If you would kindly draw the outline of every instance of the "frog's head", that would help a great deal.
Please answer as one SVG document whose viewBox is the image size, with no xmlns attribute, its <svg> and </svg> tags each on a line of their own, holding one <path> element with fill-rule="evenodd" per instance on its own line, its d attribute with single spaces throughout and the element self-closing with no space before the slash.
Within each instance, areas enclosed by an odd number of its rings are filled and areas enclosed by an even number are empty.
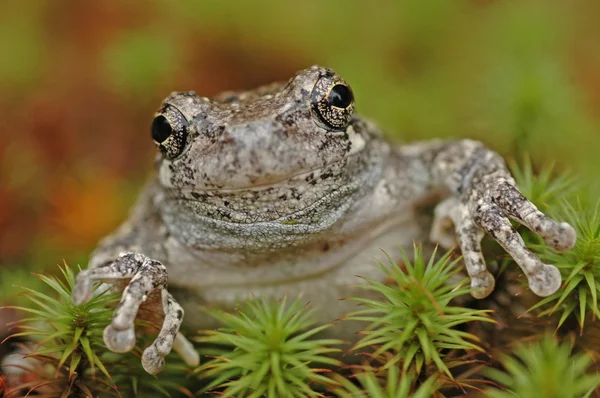
<svg viewBox="0 0 600 398">
<path fill-rule="evenodd" d="M 369 136 L 357 126 L 357 120 L 353 118 L 354 98 L 349 85 L 330 69 L 315 66 L 298 73 L 285 84 L 274 84 L 246 92 L 224 93 L 214 99 L 200 97 L 193 92 L 173 92 L 163 103 L 152 124 L 152 136 L 161 153 L 158 160 L 159 182 L 166 187 L 205 190 L 250 188 L 278 183 L 298 175 L 333 165 L 362 150 Z"/>
</svg>

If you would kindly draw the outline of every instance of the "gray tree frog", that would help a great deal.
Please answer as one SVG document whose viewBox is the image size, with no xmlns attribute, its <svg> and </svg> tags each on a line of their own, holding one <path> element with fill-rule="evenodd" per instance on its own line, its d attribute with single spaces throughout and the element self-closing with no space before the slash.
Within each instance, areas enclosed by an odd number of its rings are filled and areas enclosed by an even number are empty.
<svg viewBox="0 0 600 398">
<path fill-rule="evenodd" d="M 358 275 L 381 280 L 384 276 L 373 258 L 381 256 L 382 250 L 396 257 L 399 244 L 409 248 L 414 240 L 432 240 L 446 247 L 459 243 L 474 298 L 485 298 L 494 288 L 494 278 L 486 268 L 480 245 L 483 234 L 490 234 L 514 259 L 527 277 L 532 291 L 541 297 L 554 293 L 561 285 L 561 275 L 555 267 L 544 263 L 526 247 L 523 240 L 510 224 L 513 219 L 540 235 L 556 252 L 573 248 L 577 236 L 572 226 L 549 219 L 519 192 L 501 157 L 478 142 L 470 140 L 418 142 L 400 146 L 384 141 L 378 126 L 354 114 L 354 96 L 348 84 L 330 69 L 315 66 L 299 72 L 285 84 L 271 84 L 252 91 L 224 93 L 210 100 L 193 92 L 177 92 L 167 96 L 153 120 L 151 133 L 159 152 L 156 162 L 156 176 L 145 187 L 126 222 L 101 242 L 91 257 L 89 268 L 79 273 L 72 297 L 78 305 L 89 299 L 94 281 L 110 282 L 123 289 L 122 298 L 103 336 L 108 349 L 124 353 L 135 345 L 134 321 L 142 304 L 151 310 L 144 316 L 157 319 L 162 326 L 155 342 L 143 352 L 142 363 L 147 372 L 158 373 L 164 365 L 164 357 L 174 348 L 191 364 L 198 362 L 198 354 L 178 330 L 186 312 L 186 323 L 199 329 L 217 326 L 200 310 L 203 305 L 230 307 L 252 297 L 302 296 L 317 308 L 317 321 L 324 323 L 333 321 L 352 309 L 350 302 L 338 299 L 360 295 Z M 439 202 L 431 218 L 424 209 L 432 202 Z"/>
</svg>

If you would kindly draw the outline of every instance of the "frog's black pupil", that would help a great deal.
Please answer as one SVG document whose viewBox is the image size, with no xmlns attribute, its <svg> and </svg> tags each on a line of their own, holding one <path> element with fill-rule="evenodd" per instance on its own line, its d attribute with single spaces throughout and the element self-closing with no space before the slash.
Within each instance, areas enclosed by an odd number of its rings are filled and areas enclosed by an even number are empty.
<svg viewBox="0 0 600 398">
<path fill-rule="evenodd" d="M 351 91 L 346 85 L 336 84 L 331 90 L 328 97 L 328 101 L 330 105 L 340 108 L 346 108 L 351 104 L 353 100 L 353 96 Z"/>
<path fill-rule="evenodd" d="M 157 116 L 154 120 L 152 124 L 151 133 L 152 131 L 152 137 L 157 143 L 161 143 L 165 141 L 173 132 L 172 127 L 164 116 Z"/>
</svg>

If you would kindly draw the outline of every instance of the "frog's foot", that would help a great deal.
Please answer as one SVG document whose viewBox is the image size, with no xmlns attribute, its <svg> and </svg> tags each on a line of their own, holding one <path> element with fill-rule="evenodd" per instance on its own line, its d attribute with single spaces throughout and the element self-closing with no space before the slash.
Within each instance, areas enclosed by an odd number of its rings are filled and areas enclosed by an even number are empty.
<svg viewBox="0 0 600 398">
<path fill-rule="evenodd" d="M 95 281 L 115 282 L 129 279 L 129 283 L 123 292 L 122 298 L 114 314 L 111 324 L 104 329 L 104 342 L 111 351 L 118 352 L 126 352 L 134 348 L 136 339 L 134 328 L 134 322 L 140 306 L 152 292 L 156 291 L 160 292 L 164 317 L 162 327 L 156 339 L 144 352 L 142 356 L 142 365 L 148 373 L 155 374 L 161 371 L 164 366 L 164 359 L 173 347 L 189 365 L 197 365 L 199 361 L 198 355 L 189 342 L 178 333 L 184 314 L 183 309 L 166 290 L 167 280 L 167 270 L 163 264 L 138 253 L 124 252 L 110 265 L 84 270 L 77 275 L 76 282 L 73 292 L 73 300 L 76 305 L 81 305 L 89 299 L 92 291 L 92 286 Z"/>
<path fill-rule="evenodd" d="M 453 221 L 458 242 L 463 254 L 466 269 L 471 279 L 471 293 L 476 298 L 483 298 L 490 294 L 494 287 L 494 278 L 486 269 L 480 243 L 484 233 L 488 233 L 506 250 L 522 269 L 528 279 L 530 288 L 536 295 L 544 297 L 555 293 L 561 285 L 561 275 L 556 267 L 544 263 L 526 247 L 524 241 L 511 225 L 509 218 L 516 220 L 541 236 L 547 244 L 557 251 L 569 250 L 574 246 L 576 239 L 576 232 L 569 224 L 556 222 L 543 214 L 519 192 L 515 186 L 504 178 L 497 178 L 481 185 L 486 187 L 475 191 L 468 203 L 462 203 L 456 198 L 450 198 L 440 204 L 442 210 L 435 217 L 448 217 Z"/>
</svg>

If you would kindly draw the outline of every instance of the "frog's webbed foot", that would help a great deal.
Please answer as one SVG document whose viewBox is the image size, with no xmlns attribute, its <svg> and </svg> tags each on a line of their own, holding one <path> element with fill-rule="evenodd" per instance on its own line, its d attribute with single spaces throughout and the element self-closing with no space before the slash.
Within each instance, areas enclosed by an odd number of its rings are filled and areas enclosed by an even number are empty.
<svg viewBox="0 0 600 398">
<path fill-rule="evenodd" d="M 485 298 L 493 291 L 495 282 L 493 277 L 486 268 L 480 244 L 485 232 L 489 234 L 506 250 L 522 269 L 528 279 L 530 289 L 538 296 L 548 296 L 556 292 L 561 284 L 561 274 L 555 266 L 544 263 L 526 247 L 524 241 L 511 225 L 509 218 L 515 220 L 541 236 L 550 247 L 559 252 L 571 249 L 575 244 L 577 232 L 567 223 L 559 223 L 546 216 L 524 197 L 508 178 L 490 176 L 483 179 L 477 186 L 472 188 L 468 200 L 462 202 L 458 197 L 452 197 L 439 204 L 436 210 L 431 235 L 432 240 L 440 242 L 443 246 L 452 246 L 455 241 L 447 231 L 448 218 L 453 222 L 457 239 L 463 255 L 466 269 L 471 279 L 471 294 L 476 298 Z"/>
<path fill-rule="evenodd" d="M 164 314 L 164 320 L 160 331 L 154 342 L 144 350 L 142 357 L 142 365 L 148 373 L 155 374 L 161 371 L 164 366 L 166 357 L 173 347 L 189 365 L 197 365 L 199 361 L 198 354 L 190 343 L 178 332 L 184 316 L 184 311 L 167 290 L 167 269 L 163 264 L 142 254 L 129 252 L 124 252 L 110 265 L 84 270 L 78 274 L 72 296 L 75 304 L 80 305 L 86 302 L 90 297 L 92 290 L 92 286 L 95 281 L 114 282 L 129 280 L 114 314 L 111 324 L 104 329 L 104 342 L 111 351 L 118 352 L 126 352 L 134 348 L 136 339 L 134 328 L 134 322 L 140 306 L 152 292 L 159 292 Z"/>
</svg>

